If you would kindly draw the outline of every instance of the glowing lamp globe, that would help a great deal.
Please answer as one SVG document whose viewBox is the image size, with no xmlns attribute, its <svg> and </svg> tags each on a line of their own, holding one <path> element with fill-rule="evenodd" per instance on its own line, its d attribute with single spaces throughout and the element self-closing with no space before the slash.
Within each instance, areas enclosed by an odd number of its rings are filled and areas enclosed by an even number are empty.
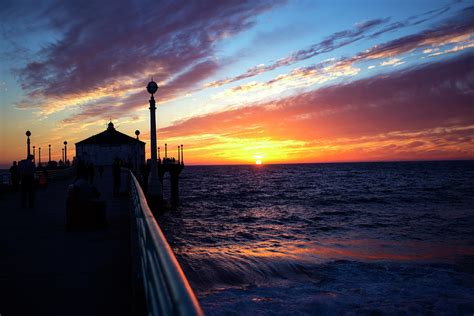
<svg viewBox="0 0 474 316">
<path fill-rule="evenodd" d="M 158 90 L 158 86 L 157 83 L 152 80 L 152 81 L 149 82 L 146 88 L 147 88 L 148 93 L 152 94 L 153 95 Z"/>
</svg>

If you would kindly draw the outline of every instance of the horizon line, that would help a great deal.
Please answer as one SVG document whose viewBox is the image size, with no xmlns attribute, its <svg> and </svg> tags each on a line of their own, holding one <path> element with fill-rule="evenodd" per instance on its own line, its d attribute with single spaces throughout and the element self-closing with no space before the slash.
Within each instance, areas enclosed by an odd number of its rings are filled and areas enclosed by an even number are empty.
<svg viewBox="0 0 474 316">
<path fill-rule="evenodd" d="M 261 162 L 263 163 L 257 166 L 270 165 L 290 165 L 313 164 L 334 164 L 357 163 L 382 163 L 417 162 L 439 162 L 458 161 L 462 162 L 463 161 L 474 161 L 474 157 L 469 159 L 460 158 L 444 159 L 425 159 L 413 160 L 407 159 L 409 160 L 372 160 L 350 161 L 339 161 L 317 162 L 298 162 L 276 163 L 267 163 Z M 185 166 L 239 166 L 258 165 L 254 163 L 228 163 L 226 164 L 185 164 Z"/>
<path fill-rule="evenodd" d="M 376 160 L 344 161 L 338 161 L 316 162 L 304 162 L 270 163 L 263 163 L 258 166 L 271 165 L 296 165 L 319 164 L 337 164 L 360 163 L 400 163 L 423 162 L 450 162 L 454 161 L 461 162 L 467 162 L 474 161 L 474 157 L 469 159 L 460 158 L 444 159 L 425 159 L 413 160 L 409 159 L 405 160 Z M 229 163 L 225 164 L 185 164 L 185 166 L 256 166 L 258 165 L 254 163 Z M 11 165 L 0 164 L 0 170 L 8 170 L 4 168 L 10 167 Z"/>
</svg>

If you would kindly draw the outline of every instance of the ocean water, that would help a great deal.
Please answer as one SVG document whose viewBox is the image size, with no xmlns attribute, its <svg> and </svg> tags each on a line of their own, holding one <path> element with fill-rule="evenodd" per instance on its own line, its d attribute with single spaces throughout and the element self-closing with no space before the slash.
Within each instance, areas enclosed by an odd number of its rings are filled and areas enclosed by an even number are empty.
<svg viewBox="0 0 474 316">
<path fill-rule="evenodd" d="M 159 215 L 158 220 L 207 315 L 302 315 L 445 314 L 474 315 L 474 162 L 454 162 L 426 162 L 370 163 L 186 167 L 181 176 L 181 204 L 178 209 Z"/>
</svg>

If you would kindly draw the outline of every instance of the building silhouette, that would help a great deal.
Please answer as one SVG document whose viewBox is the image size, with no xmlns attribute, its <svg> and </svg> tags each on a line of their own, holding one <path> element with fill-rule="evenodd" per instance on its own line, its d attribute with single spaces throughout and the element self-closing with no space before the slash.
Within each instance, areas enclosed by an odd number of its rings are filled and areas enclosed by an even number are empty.
<svg viewBox="0 0 474 316">
<path fill-rule="evenodd" d="M 111 166 L 116 158 L 133 166 L 139 166 L 145 163 L 145 143 L 136 138 L 127 135 L 116 130 L 113 123 L 109 122 L 108 127 L 105 131 L 78 142 L 75 144 L 76 150 L 76 158 L 80 161 L 87 163 L 92 163 L 97 166 Z"/>
</svg>

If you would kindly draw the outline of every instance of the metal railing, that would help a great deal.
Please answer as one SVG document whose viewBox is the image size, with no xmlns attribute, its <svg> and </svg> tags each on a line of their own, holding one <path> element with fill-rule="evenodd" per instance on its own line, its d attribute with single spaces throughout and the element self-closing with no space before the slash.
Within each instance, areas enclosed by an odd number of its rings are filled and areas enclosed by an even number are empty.
<svg viewBox="0 0 474 316">
<path fill-rule="evenodd" d="M 148 311 L 148 315 L 204 315 L 195 296 L 181 268 L 148 205 L 143 192 L 138 182 L 133 173 L 129 171 L 131 196 L 137 225 L 140 262 Z"/>
</svg>

